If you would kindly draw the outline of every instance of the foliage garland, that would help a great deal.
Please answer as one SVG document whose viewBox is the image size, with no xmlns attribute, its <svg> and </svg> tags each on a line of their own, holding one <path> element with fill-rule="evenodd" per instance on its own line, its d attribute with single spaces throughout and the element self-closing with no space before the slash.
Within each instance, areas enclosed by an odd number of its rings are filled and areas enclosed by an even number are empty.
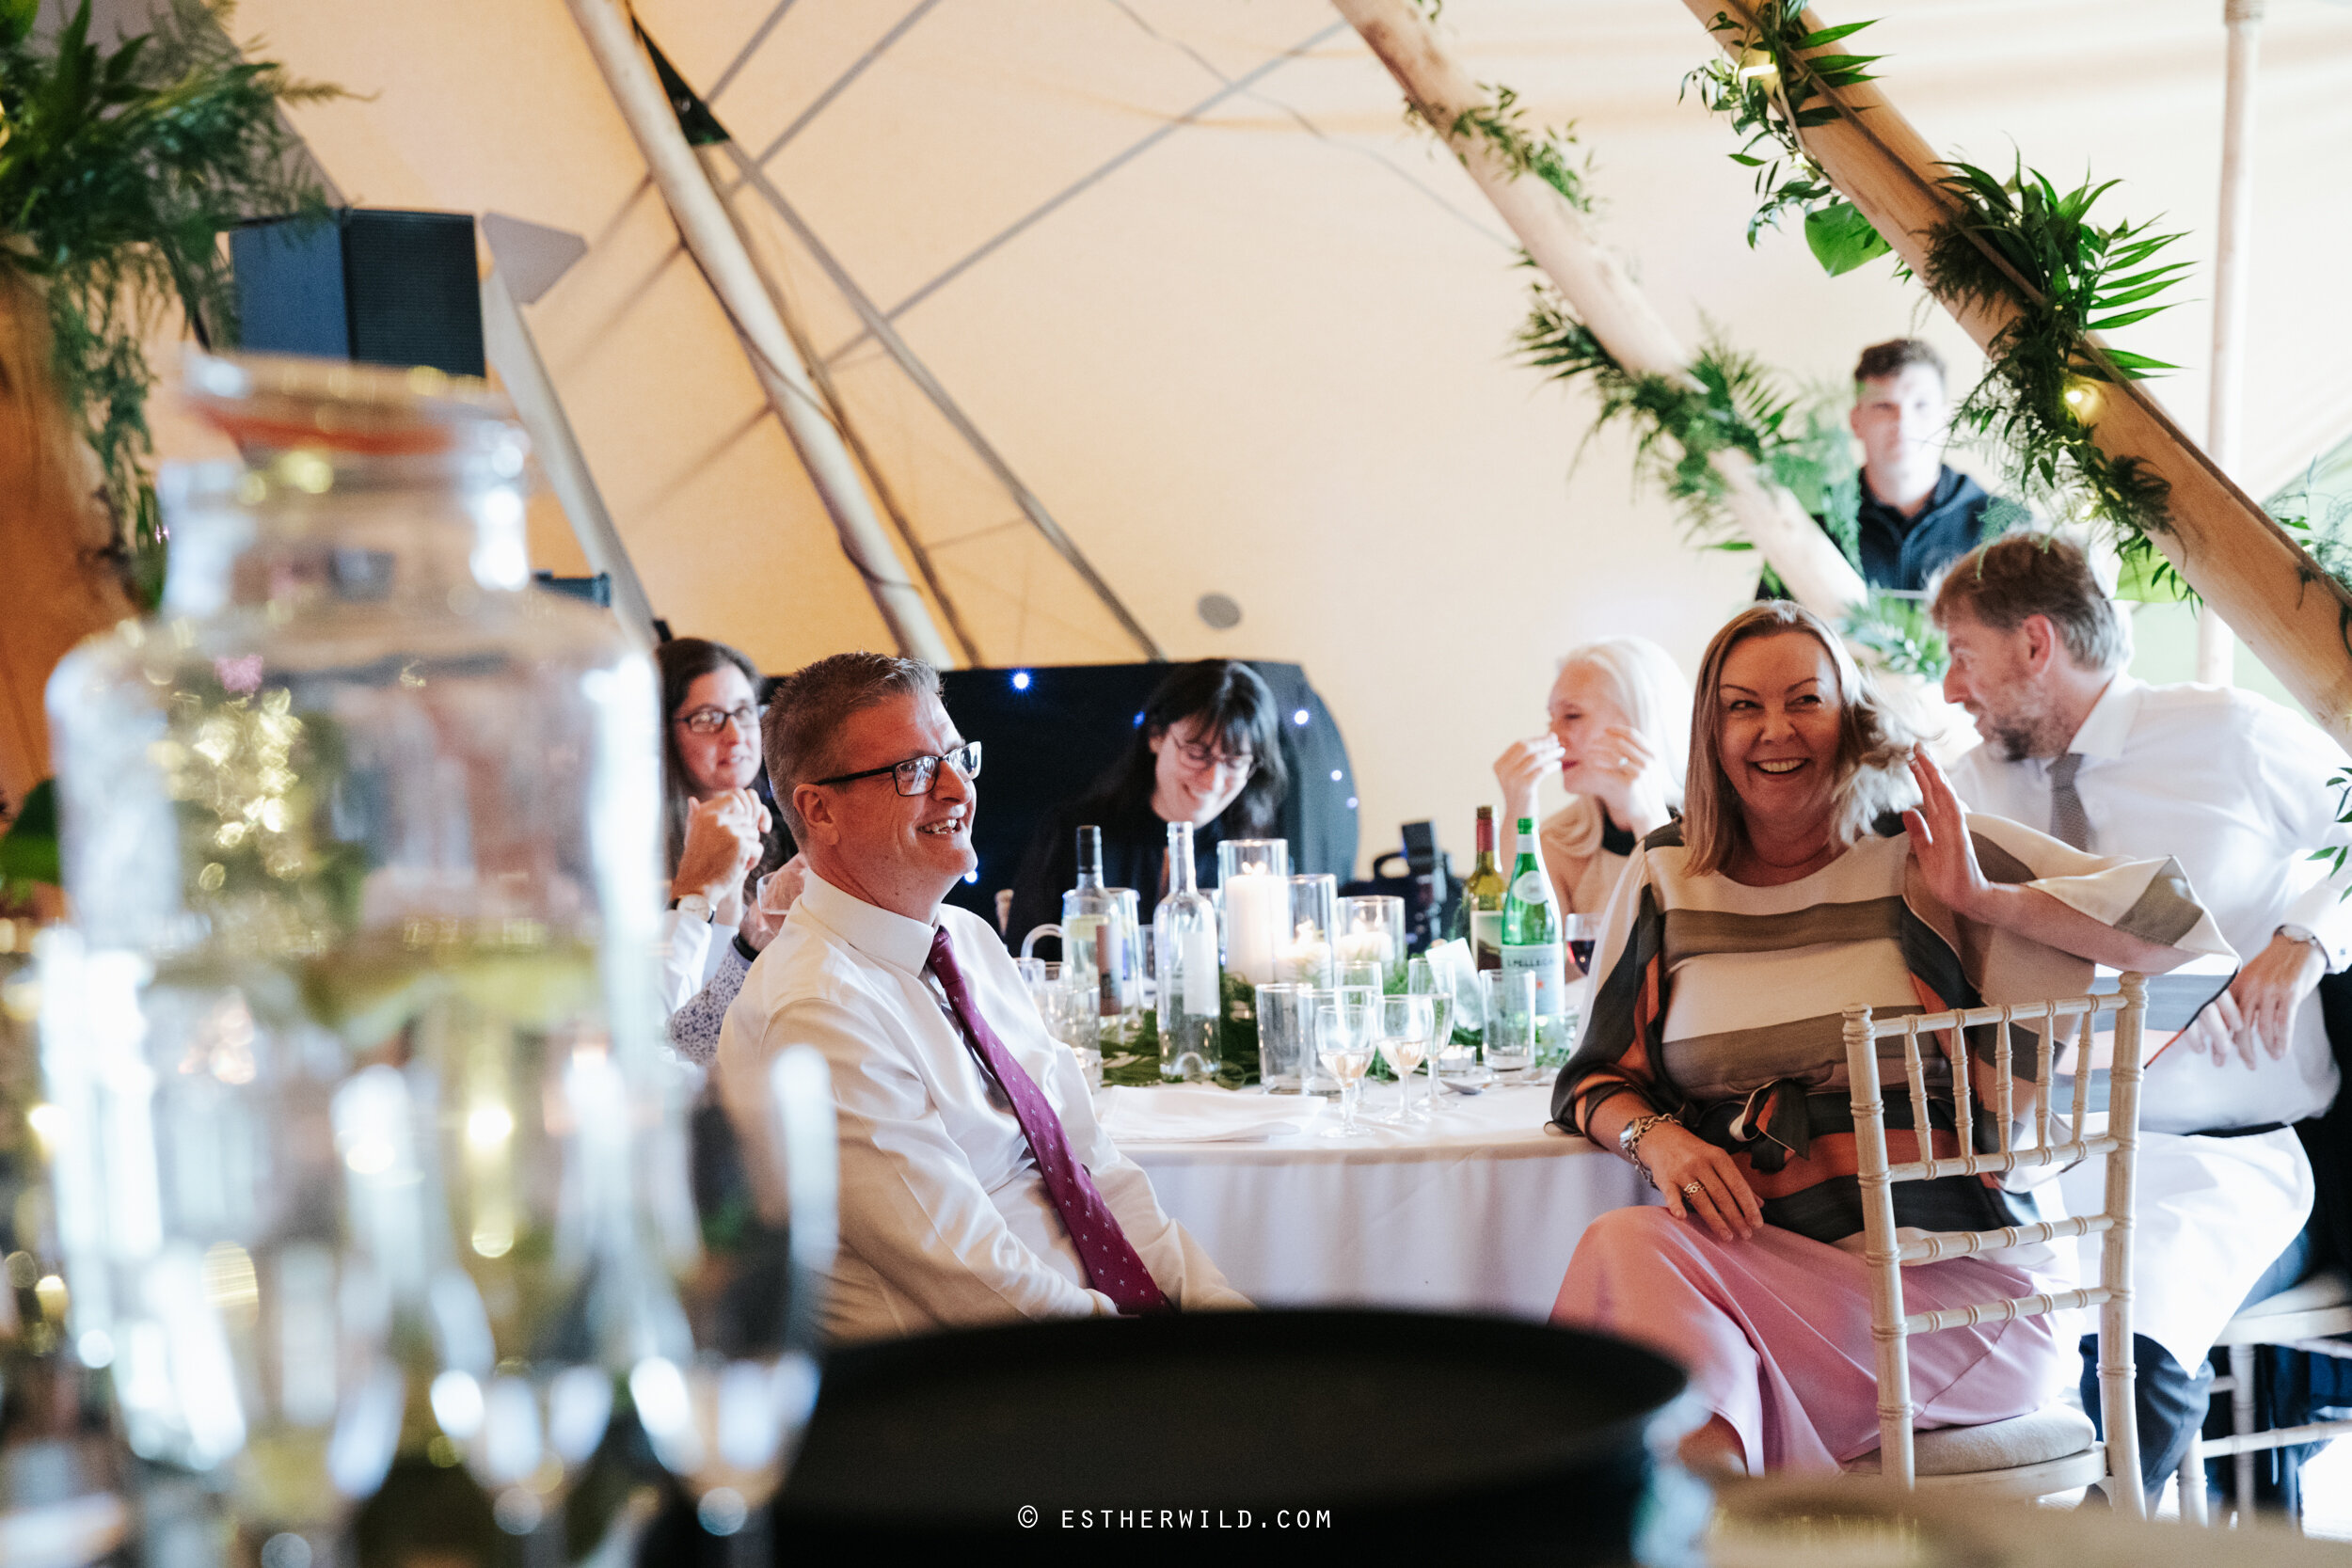
<svg viewBox="0 0 2352 1568">
<path fill-rule="evenodd" d="M 309 174 L 280 108 L 340 97 L 340 88 L 295 81 L 278 63 L 245 61 L 224 29 L 233 11 L 230 0 L 166 0 L 150 31 L 108 46 L 90 41 L 90 0 L 82 2 L 51 42 L 34 37 L 38 0 L 0 0 L 0 261 L 39 284 L 46 299 L 57 389 L 99 462 L 103 499 L 116 524 L 117 548 L 134 561 L 135 586 L 151 597 L 160 577 L 160 526 L 148 466 L 153 448 L 144 406 L 156 379 L 143 344 L 174 303 L 201 341 L 235 341 L 233 285 L 219 236 L 249 215 L 322 214 L 326 197 Z"/>
<path fill-rule="evenodd" d="M 1763 228 L 1777 227 L 1784 214 L 1800 213 L 1808 243 L 1830 274 L 1843 273 L 1891 248 L 1852 204 L 1845 200 L 1802 143 L 1801 131 L 1838 118 L 1828 92 L 1877 79 L 1867 68 L 1884 56 L 1846 54 L 1810 55 L 1876 24 L 1867 21 L 1812 30 L 1803 26 L 1806 0 L 1759 0 L 1759 26 L 1742 39 L 1739 58 L 1718 57 L 1685 74 L 1682 96 L 1695 89 L 1707 109 L 1729 117 L 1734 130 L 1746 137 L 1732 160 L 1755 170 L 1755 191 L 1760 200 L 1748 224 L 1747 242 L 1753 249 Z M 1708 25 L 1710 32 L 1750 33 L 1745 25 L 1721 11 Z"/>
<path fill-rule="evenodd" d="M 1728 489 L 1712 461 L 1723 451 L 1740 451 L 1821 523 L 1847 560 L 1859 570 L 1858 521 L 1860 481 L 1848 433 L 1829 396 L 1794 393 L 1760 359 L 1731 347 L 1711 328 L 1695 359 L 1680 377 L 1629 373 L 1552 288 L 1538 282 L 1517 340 L 1519 357 L 1562 382 L 1590 376 L 1601 406 L 1586 440 L 1620 420 L 1634 430 L 1636 476 L 1657 485 L 1679 514 L 1688 542 L 1698 547 L 1748 552 L 1728 507 Z M 1541 177 L 1581 213 L 1596 210 L 1586 184 L 1591 158 L 1570 164 L 1574 127 L 1531 132 L 1514 88 L 1482 83 L 1487 98 L 1439 127 L 1408 100 L 1406 121 L 1430 130 L 1463 158 L 1455 137 L 1475 137 L 1490 146 L 1513 174 Z M 1860 652 L 1889 669 L 1938 677 L 1946 661 L 1941 639 L 1908 602 L 1875 593 L 1849 614 L 1842 627 Z M 1780 166 L 1740 153 L 1740 162 L 1759 167 L 1758 191 L 1772 186 L 1772 213 L 1803 206 L 1814 249 L 1863 244 L 1838 233 L 1854 223 L 1874 245 L 1846 266 L 1888 248 L 1849 205 L 1851 222 L 1820 211 L 1836 191 L 1791 136 L 1787 148 L 1799 172 L 1781 181 Z M 1833 70 L 1833 84 L 1871 79 L 1861 70 L 1876 56 L 1845 56 L 1813 65 Z M 1807 35 L 1812 45 L 1834 41 L 1867 23 Z M 1758 94 L 1753 79 L 1727 74 L 1725 89 Z M 1796 101 L 1801 115 L 1835 114 L 1826 107 L 1804 108 L 1813 89 L 1800 87 Z M 1420 0 L 1424 15 L 1435 22 L 1442 0 Z M 1796 15 L 1802 0 L 1770 0 Z M 1777 592 L 1779 580 L 1767 563 L 1764 582 Z M 1770 135 L 1769 121 L 1757 119 L 1758 135 Z"/>
<path fill-rule="evenodd" d="M 2145 559 L 2159 584 L 2172 572 L 2148 536 L 2169 529 L 2168 483 L 2137 458 L 2111 458 L 2093 438 L 2105 386 L 2177 368 L 2141 355 L 2092 343 L 2090 334 L 2122 327 L 2168 309 L 2170 302 L 2146 303 L 2179 280 L 2189 262 L 2149 263 L 2180 234 L 2151 234 L 2149 222 L 2101 227 L 2090 220 L 2090 208 L 2114 181 L 2064 192 L 2021 162 L 2007 182 L 1975 166 L 1953 162 L 1945 184 L 1963 214 L 1931 235 L 1924 278 L 1936 293 L 1974 306 L 2007 300 L 2016 312 L 1988 347 L 1988 372 L 1954 411 L 1957 426 L 2000 444 L 2011 483 L 2057 516 L 2109 525 L 2122 555 Z"/>
<path fill-rule="evenodd" d="M 1433 124 L 1419 104 L 1408 99 L 1404 114 L 1407 123 L 1430 130 L 1465 163 L 1468 155 L 1454 145 L 1454 137 L 1470 137 L 1485 143 L 1501 158 L 1514 178 L 1532 173 L 1551 186 L 1576 210 L 1590 214 L 1595 206 L 1583 184 L 1590 166 L 1589 156 L 1581 163 L 1570 163 L 1569 149 L 1577 143 L 1573 122 L 1555 130 L 1530 129 L 1515 90 L 1502 84 L 1479 84 L 1488 99 L 1459 112 L 1446 127 Z"/>
<path fill-rule="evenodd" d="M 2005 302 L 2014 314 L 1989 346 L 1987 373 L 1954 410 L 1956 426 L 2000 448 L 2006 483 L 2054 520 L 2106 526 L 2128 566 L 2161 588 L 2179 579 L 2149 536 L 2169 529 L 2168 484 L 2138 458 L 2111 458 L 2093 437 L 2106 387 L 2177 367 L 2095 342 L 2090 334 L 2121 328 L 2169 308 L 2154 297 L 2180 281 L 2189 264 L 2154 260 L 2179 235 L 2150 233 L 2150 223 L 2102 226 L 2091 219 L 2091 207 L 2115 182 L 2085 183 L 2067 193 L 2020 160 L 2007 181 L 1967 163 L 1948 163 L 1942 185 L 1956 214 L 1931 235 L 1924 279 L 1935 293 L 1965 303 Z M 1807 29 L 1802 0 L 1759 0 L 1751 22 L 1720 11 L 1708 25 L 1740 51 L 1691 72 L 1704 103 L 1748 135 L 1735 160 L 1755 166 L 1750 149 L 1767 139 L 1781 150 L 1780 160 L 1757 179 L 1761 203 L 1748 235 L 1792 207 L 1805 210 L 1809 240 L 1819 223 L 1841 243 L 1813 247 L 1828 272 L 1849 271 L 1860 241 L 1847 232 L 1862 214 L 1841 200 L 1804 147 L 1802 132 L 1849 114 L 1836 90 L 1873 79 L 1862 68 L 1881 57 L 1811 53 L 1874 24 Z M 1798 172 L 1772 185 L 1783 164 Z"/>
<path fill-rule="evenodd" d="M 1737 537 L 1725 483 L 1712 464 L 1718 452 L 1742 451 L 1806 508 L 1832 517 L 1831 533 L 1851 557 L 1858 496 L 1845 435 L 1754 356 L 1731 347 L 1711 330 L 1685 376 L 1637 375 L 1628 372 L 1549 286 L 1536 285 L 1518 341 L 1520 358 L 1563 382 L 1589 375 L 1601 404 L 1592 434 L 1619 421 L 1634 428 L 1636 474 L 1656 484 L 1678 511 L 1690 542 L 1703 547 L 1747 551 L 1754 546 Z"/>
<path fill-rule="evenodd" d="M 2299 493 L 2274 499 L 2271 515 L 2284 528 L 2293 531 L 2320 571 L 2341 583 L 2352 581 L 2352 497 L 2324 498 L 2313 491 L 2308 479 Z M 2333 773 L 2328 783 L 2335 794 L 2335 821 L 2352 824 L 2352 767 Z M 2330 877 L 2341 870 L 2352 856 L 2352 848 L 2339 846 L 2312 850 L 2310 859 L 2328 863 Z M 2339 896 L 2352 897 L 2352 889 Z"/>
<path fill-rule="evenodd" d="M 1657 486 L 1678 511 L 1688 541 L 1698 547 L 1748 552 L 1755 547 L 1737 534 L 1724 483 L 1711 461 L 1722 451 L 1740 451 L 1821 524 L 1848 561 L 1859 570 L 1860 470 L 1833 395 L 1790 392 L 1776 372 L 1710 331 L 1686 378 L 1630 375 L 1553 291 L 1538 285 L 1518 341 L 1521 358 L 1564 382 L 1589 375 L 1601 406 L 1586 440 L 1612 423 L 1623 422 L 1634 431 L 1636 476 Z M 1939 679 L 1949 658 L 1943 641 L 1915 599 L 1875 591 L 1839 624 L 1859 657 L 1898 673 Z M 1768 563 L 1763 572 L 1766 587 L 1777 593 L 1781 584 Z"/>
</svg>

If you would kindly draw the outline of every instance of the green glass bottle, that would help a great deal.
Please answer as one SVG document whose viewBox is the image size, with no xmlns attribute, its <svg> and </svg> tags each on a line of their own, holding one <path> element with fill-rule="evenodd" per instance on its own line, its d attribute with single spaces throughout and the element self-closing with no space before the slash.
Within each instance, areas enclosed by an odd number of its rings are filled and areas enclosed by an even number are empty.
<svg viewBox="0 0 2352 1568">
<path fill-rule="evenodd" d="M 1518 818 L 1516 856 L 1502 916 L 1501 967 L 1504 974 L 1530 973 L 1535 976 L 1535 1009 L 1541 1034 L 1547 1038 L 1560 1031 L 1554 1023 L 1566 1010 L 1565 949 L 1555 895 L 1541 861 L 1534 818 Z"/>
</svg>

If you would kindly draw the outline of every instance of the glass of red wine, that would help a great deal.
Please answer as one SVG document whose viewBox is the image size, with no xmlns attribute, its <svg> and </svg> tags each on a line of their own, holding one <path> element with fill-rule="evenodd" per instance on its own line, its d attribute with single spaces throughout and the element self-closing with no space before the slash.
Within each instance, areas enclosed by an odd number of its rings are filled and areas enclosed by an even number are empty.
<svg viewBox="0 0 2352 1568">
<path fill-rule="evenodd" d="M 1575 913 L 1563 914 L 1564 937 L 1570 958 L 1581 974 L 1590 974 L 1601 922 L 1597 915 Z"/>
</svg>

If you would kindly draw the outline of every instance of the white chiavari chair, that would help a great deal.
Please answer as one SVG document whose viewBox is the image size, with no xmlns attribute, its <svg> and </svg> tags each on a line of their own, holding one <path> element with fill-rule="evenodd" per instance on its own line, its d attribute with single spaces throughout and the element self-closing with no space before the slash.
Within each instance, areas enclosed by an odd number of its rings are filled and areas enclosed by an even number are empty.
<svg viewBox="0 0 2352 1568">
<path fill-rule="evenodd" d="M 2233 1455 L 2233 1498 L 2241 1523 L 2250 1518 L 2254 1506 L 2254 1454 L 2260 1450 L 2352 1436 L 2352 1419 L 2329 1419 L 2290 1428 L 2259 1429 L 2255 1421 L 2255 1350 L 2262 1345 L 2278 1345 L 2338 1358 L 2352 1358 L 2352 1343 L 2334 1337 L 2352 1333 L 2352 1276 L 2332 1268 L 2238 1311 L 2217 1338 L 2216 1350 L 2227 1350 L 2230 1371 L 2213 1382 L 2211 1396 L 2231 1398 L 2232 1436 L 2209 1441 L 2193 1433 L 2178 1470 L 2182 1518 L 2192 1523 L 2207 1523 L 2205 1461 Z"/>
<path fill-rule="evenodd" d="M 1872 1302 L 1882 1444 L 1878 1455 L 1848 1465 L 1850 1471 L 1876 1470 L 1906 1487 L 1967 1488 L 1997 1495 L 2038 1497 L 2098 1482 L 2122 1513 L 2144 1515 L 2134 1406 L 2130 1290 L 2145 980 L 2126 973 L 2119 992 L 1877 1020 L 1866 1006 L 1846 1008 L 1844 1026 Z M 2098 1374 L 2107 1442 L 2100 1444 L 2087 1418 L 2065 1403 L 1990 1425 L 1914 1432 L 1908 1338 L 1960 1326 L 2096 1307 L 2099 1310 Z M 2099 1213 L 1981 1231 L 1897 1234 L 1892 1187 L 1897 1182 L 2061 1168 L 2100 1154 L 2106 1156 L 2105 1204 Z M 2063 1291 L 1905 1314 L 1902 1267 L 2090 1235 L 2102 1237 L 2097 1284 Z M 1878 1041 L 1899 1037 L 1915 1123 L 1927 1124 L 1928 1083 L 1923 1038 L 1949 1061 L 1958 1154 L 1937 1156 L 1928 1136 L 1917 1139 L 1918 1160 L 1889 1164 Z M 2090 1062 L 2096 1023 L 2102 1014 L 2115 1015 L 2106 1124 L 2095 1132 L 2090 1123 Z M 1965 1030 L 1999 1024 L 1983 1118 L 1994 1132 L 1992 1150 L 1977 1150 L 1979 1112 Z M 2070 1113 L 2059 1118 L 2053 1105 L 2054 1057 L 2070 1026 L 2078 1050 Z M 2014 1051 L 2021 1032 L 2034 1039 L 2032 1105 L 2017 1115 Z"/>
</svg>

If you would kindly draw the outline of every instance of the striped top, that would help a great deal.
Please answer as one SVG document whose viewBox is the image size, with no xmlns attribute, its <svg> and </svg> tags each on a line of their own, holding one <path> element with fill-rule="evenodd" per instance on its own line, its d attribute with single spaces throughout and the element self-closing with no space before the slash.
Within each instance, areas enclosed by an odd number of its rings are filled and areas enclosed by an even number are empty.
<svg viewBox="0 0 2352 1568">
<path fill-rule="evenodd" d="M 1652 833 L 1629 862 L 1604 923 L 1588 1027 L 1554 1088 L 1553 1118 L 1580 1132 L 1596 1105 L 1629 1092 L 1734 1155 L 1772 1224 L 1833 1244 L 1863 1229 L 1843 1036 L 1843 1008 L 1863 1004 L 1880 1018 L 2084 993 L 2092 982 L 2091 964 L 2012 933 L 1959 919 L 1928 890 L 1900 832 L 1857 843 L 1819 872 L 1779 887 L 1749 887 L 1722 875 L 1688 876 L 1679 823 Z M 2096 858 L 2006 819 L 1971 815 L 1967 826 L 1988 879 L 2033 886 L 2122 933 L 2196 953 L 2230 953 L 2175 862 Z M 1952 1177 L 1895 1186 L 1898 1226 L 1977 1230 L 2026 1221 L 1994 1177 Z M 1895 1039 L 1881 1040 L 1890 1160 L 1917 1159 L 1916 1120 Z M 1936 1153 L 1958 1153 L 1949 1064 L 1939 1056 L 1927 1063 L 1928 1127 Z M 2037 1036 L 2019 1027 L 2012 1071 L 2032 1078 Z M 1983 1061 L 1994 1058 L 1990 1027 L 1969 1042 Z M 1979 1140 L 1989 1150 L 1996 1131 L 1979 1117 Z"/>
</svg>

